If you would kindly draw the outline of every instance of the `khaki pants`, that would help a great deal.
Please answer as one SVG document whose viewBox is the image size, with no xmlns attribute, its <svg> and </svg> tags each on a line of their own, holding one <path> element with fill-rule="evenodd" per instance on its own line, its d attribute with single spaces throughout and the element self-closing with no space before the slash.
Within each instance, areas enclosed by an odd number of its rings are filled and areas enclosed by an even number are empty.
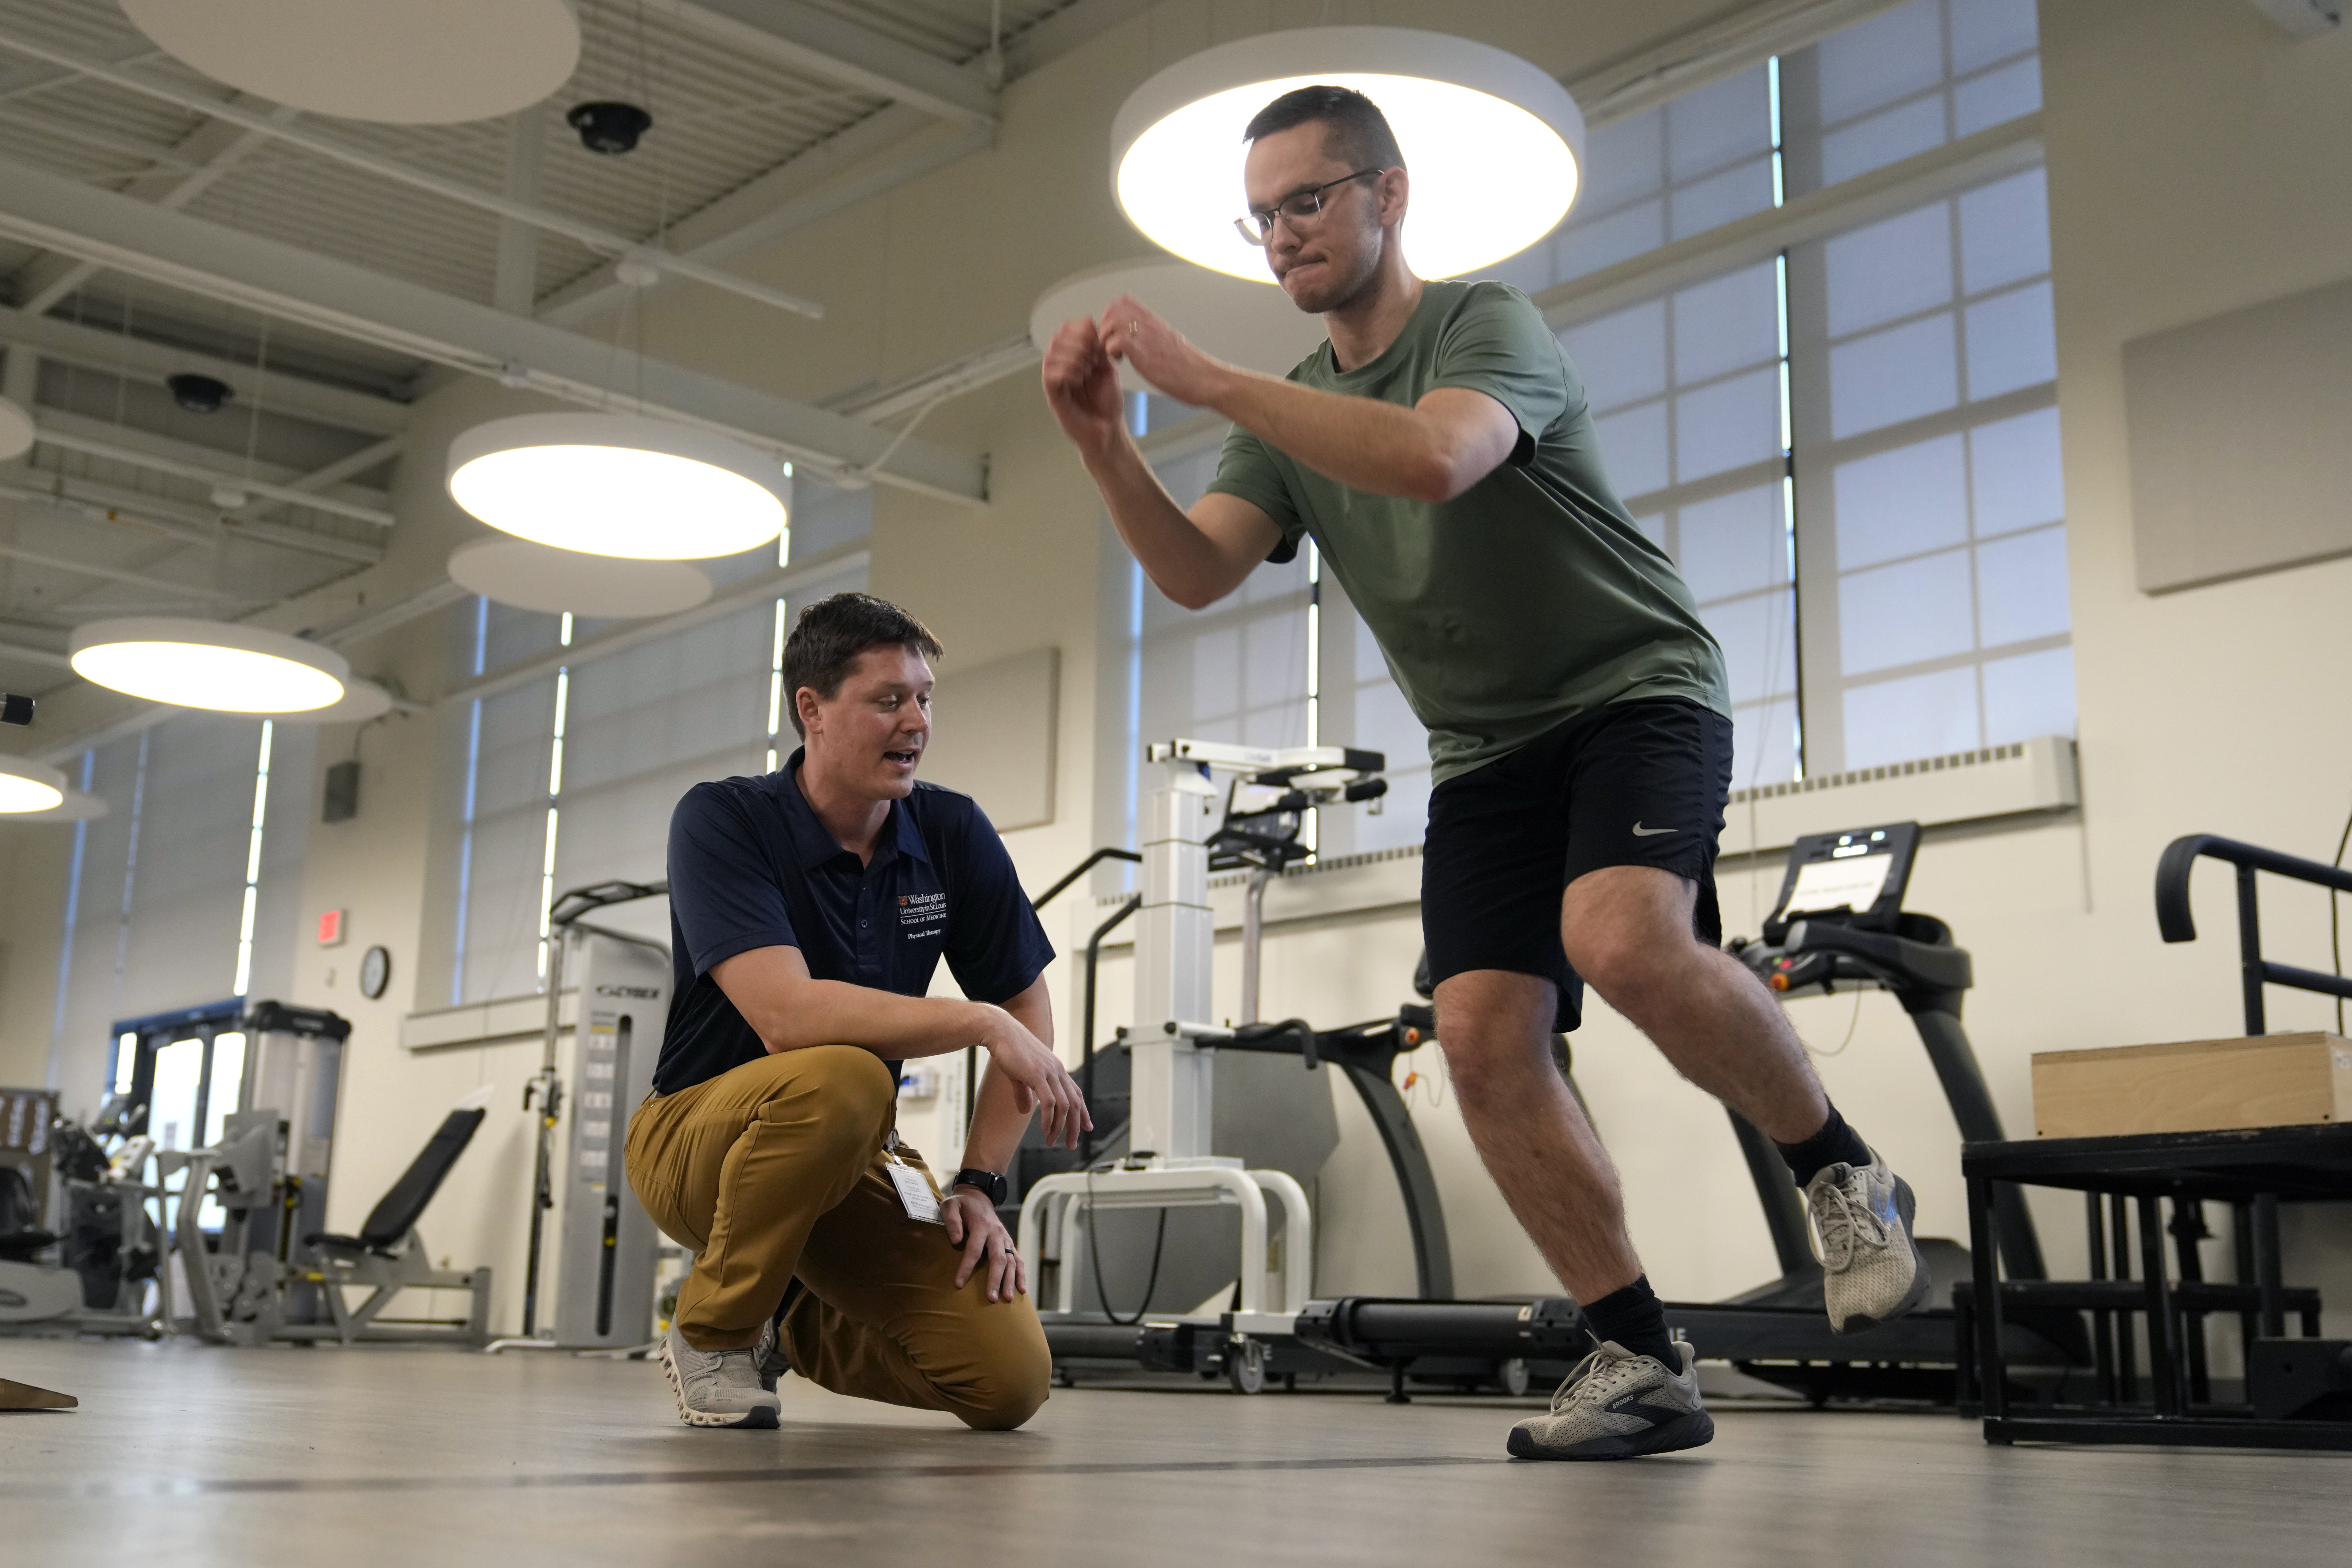
<svg viewBox="0 0 2352 1568">
<path fill-rule="evenodd" d="M 1022 1425 L 1048 1397 L 1051 1356 L 1031 1300 L 987 1301 L 984 1267 L 960 1289 L 952 1282 L 961 1257 L 940 1225 L 909 1219 L 886 1173 L 883 1143 L 894 1122 L 896 1087 L 882 1061 L 865 1049 L 828 1045 L 772 1055 L 674 1094 L 649 1098 L 632 1116 L 625 1150 L 630 1184 L 658 1227 L 698 1253 L 678 1300 L 676 1323 L 689 1345 L 709 1352 L 753 1344 L 796 1274 L 805 1287 L 781 1326 L 792 1369 L 835 1393 L 954 1414 L 971 1427 L 1005 1430 Z M 899 1157 L 929 1174 L 919 1156 L 902 1146 Z"/>
</svg>

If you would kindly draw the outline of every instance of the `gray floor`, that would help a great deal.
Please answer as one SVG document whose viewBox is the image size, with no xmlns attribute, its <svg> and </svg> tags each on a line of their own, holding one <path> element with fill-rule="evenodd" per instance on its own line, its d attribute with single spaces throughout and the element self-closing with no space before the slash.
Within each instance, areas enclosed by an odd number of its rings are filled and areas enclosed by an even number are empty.
<svg viewBox="0 0 2352 1568">
<path fill-rule="evenodd" d="M 78 1394 L 76 1413 L 0 1415 L 0 1557 L 13 1564 L 133 1560 L 181 1565 L 667 1563 L 734 1548 L 723 1562 L 901 1563 L 1533 1563 L 1900 1564 L 2072 1563 L 2344 1563 L 2352 1553 L 2352 1457 L 2188 1451 L 1986 1448 L 1973 1426 L 1950 1416 L 1721 1408 L 1717 1443 L 1695 1454 L 1607 1467 L 1512 1463 L 1501 1452 L 1512 1404 L 1434 1398 L 1390 1408 L 1372 1393 L 1234 1395 L 1216 1389 L 1061 1391 L 1024 1432 L 971 1436 L 942 1418 L 838 1399 L 790 1379 L 781 1432 L 693 1432 L 677 1426 L 657 1371 L 646 1364 L 389 1349 L 231 1351 L 195 1346 L 0 1340 L 0 1375 Z"/>
</svg>

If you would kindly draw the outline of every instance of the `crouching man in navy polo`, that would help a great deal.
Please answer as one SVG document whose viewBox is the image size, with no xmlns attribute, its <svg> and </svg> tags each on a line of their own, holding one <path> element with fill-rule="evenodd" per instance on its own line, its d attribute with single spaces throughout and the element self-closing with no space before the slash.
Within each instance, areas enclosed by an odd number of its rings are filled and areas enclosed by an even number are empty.
<svg viewBox="0 0 2352 1568">
<path fill-rule="evenodd" d="M 976 1429 L 1016 1428 L 1047 1399 L 1051 1359 L 1013 1244 L 995 1209 L 1013 1152 L 1034 1111 L 1048 1142 L 1073 1146 L 1090 1122 L 1078 1087 L 1055 1055 L 1044 971 L 1054 955 L 997 833 L 971 798 L 915 780 L 929 732 L 936 638 L 895 605 L 846 592 L 804 608 L 785 647 L 782 675 L 793 722 L 805 742 L 776 773 L 697 784 L 676 807 L 668 847 L 676 997 L 650 1096 L 630 1122 L 626 1162 L 631 1184 L 660 1228 L 698 1251 L 660 1356 L 684 1422 L 698 1426 L 775 1427 L 777 1375 L 788 1368 L 839 1394 L 950 1413 Z M 977 1046 L 989 1056 L 960 1169 L 941 1194 L 920 1155 L 897 1140 L 894 1108 L 902 1060 Z M 969 1001 L 927 996 L 941 958 Z"/>
</svg>

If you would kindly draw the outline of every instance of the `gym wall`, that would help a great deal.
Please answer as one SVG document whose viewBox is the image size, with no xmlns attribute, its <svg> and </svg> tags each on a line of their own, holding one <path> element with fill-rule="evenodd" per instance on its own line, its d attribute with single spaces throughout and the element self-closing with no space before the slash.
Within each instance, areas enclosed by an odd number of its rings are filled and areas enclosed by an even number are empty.
<svg viewBox="0 0 2352 1568">
<path fill-rule="evenodd" d="M 2157 853 L 2177 834 L 2211 830 L 2325 858 L 2352 796 L 2341 671 L 2352 667 L 2352 561 L 2335 560 L 2150 598 L 2136 586 L 2122 345 L 2138 337 L 2341 279 L 2352 253 L 2352 174 L 2339 110 L 2352 96 L 2352 42 L 2292 43 L 2251 7 L 2192 0 L 2053 0 L 2042 7 L 2042 134 L 2048 162 L 2084 807 L 2069 816 L 1929 837 L 1914 879 L 1912 904 L 1949 920 L 1978 962 L 1967 1022 L 2008 1125 L 2030 1128 L 2027 1061 L 2038 1050 L 2234 1033 L 2238 1026 L 2226 879 L 2200 882 L 2200 942 L 2169 949 L 2156 939 L 2149 891 Z M 789 321 L 704 289 L 657 290 L 644 321 L 648 352 L 797 397 L 906 374 L 1010 335 L 1054 279 L 1146 250 L 1108 202 L 1102 159 L 1112 114 L 1135 81 L 1230 31 L 1221 6 L 1169 0 L 1010 87 L 996 145 L 732 264 L 826 301 L 824 321 Z M 336 1008 L 355 1023 L 337 1154 L 335 1226 L 353 1225 L 458 1094 L 495 1083 L 491 1119 L 425 1223 L 435 1254 L 500 1268 L 499 1324 L 514 1320 L 530 1122 L 515 1103 L 536 1044 L 408 1054 L 395 1043 L 443 899 L 434 885 L 437 723 L 425 716 L 383 725 L 364 742 L 363 811 L 352 823 L 310 826 L 289 1001 Z M 1024 373 L 938 407 L 923 434 L 989 456 L 991 500 L 976 509 L 877 490 L 870 584 L 932 625 L 955 671 L 1049 646 L 1057 651 L 1054 820 L 1009 836 L 1025 882 L 1040 888 L 1102 841 L 1097 771 L 1114 762 L 1101 721 L 1107 556 L 1098 501 Z M 1771 1256 L 1722 1114 L 1598 1004 L 1576 1043 L 1579 1079 L 1623 1173 L 1629 1209 L 1653 1279 L 1669 1295 L 1719 1296 L 1770 1275 Z M 1793 1015 L 1840 1105 L 1912 1178 L 1927 1233 L 1961 1233 L 1955 1134 L 1909 1026 L 1888 997 L 1795 1003 Z M 102 1040 L 50 1040 L 66 831 L 0 825 L 0 1082 L 57 1082 L 84 1109 Z M 1276 925 L 1266 943 L 1265 1012 L 1334 1023 L 1377 1015 L 1403 998 L 1420 939 L 1410 904 Z M 312 607 L 385 603 L 439 580 L 449 548 L 478 531 L 446 502 L 436 453 L 456 428 L 537 402 L 469 379 L 418 403 L 385 563 L 321 594 Z M 1385 1160 L 1350 1095 L 1337 1096 L 1342 1142 L 1319 1185 L 1318 1289 L 1393 1291 L 1410 1282 L 1410 1259 Z M 1451 1104 L 1417 1087 L 1416 1108 L 1444 1189 L 1464 1295 L 1549 1289 L 1541 1268 L 1480 1172 Z M 1570 77 L 1721 9 L 1713 0 L 1558 5 L 1531 1 L 1479 7 L 1478 35 Z M 394 675 L 427 704 L 452 683 L 437 621 L 427 618 L 352 651 L 362 673 Z M 2326 968 L 2325 902 L 2266 889 L 2267 935 L 2282 961 Z M 2340 1296 L 2352 1277 L 2352 1238 L 2315 1215 L 2294 1219 L 2298 1265 Z M 1722 876 L 1727 929 L 1751 932 L 1778 880 L 1778 861 Z M 45 732 L 71 735 L 115 717 L 108 699 L 82 689 L 45 706 Z M 2079 1262 L 2079 1210 L 2062 1196 L 2038 1200 L 2053 1265 Z M 395 953 L 394 986 L 373 1004 L 352 988 L 356 954 L 376 941 Z M 1098 915 L 1068 897 L 1047 928 L 1066 955 Z M 322 952 L 308 926 L 327 907 L 352 910 L 351 945 Z M 2319 998 L 2277 995 L 2275 1028 L 2331 1024 Z M 1460 27 L 1458 6 L 1385 5 L 1384 23 Z M 1106 965 L 1101 1030 L 1125 1016 L 1125 963 Z M 1076 1001 L 1067 957 L 1053 972 L 1068 1054 Z M 1220 1006 L 1239 996 L 1230 943 L 1220 945 Z M 349 730 L 320 733 L 320 759 L 349 755 Z M 1310 22 L 1314 7 L 1286 5 L 1276 20 Z"/>
</svg>

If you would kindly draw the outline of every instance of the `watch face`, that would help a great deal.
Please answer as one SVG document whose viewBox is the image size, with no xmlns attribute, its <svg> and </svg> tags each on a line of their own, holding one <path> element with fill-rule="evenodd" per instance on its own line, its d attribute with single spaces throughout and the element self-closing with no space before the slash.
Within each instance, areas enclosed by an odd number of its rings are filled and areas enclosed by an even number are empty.
<svg viewBox="0 0 2352 1568">
<path fill-rule="evenodd" d="M 360 973 L 360 987 L 364 996 L 372 1000 L 380 998 L 387 988 L 391 971 L 391 959 L 387 949 L 379 945 L 369 948 L 362 958 Z"/>
</svg>

